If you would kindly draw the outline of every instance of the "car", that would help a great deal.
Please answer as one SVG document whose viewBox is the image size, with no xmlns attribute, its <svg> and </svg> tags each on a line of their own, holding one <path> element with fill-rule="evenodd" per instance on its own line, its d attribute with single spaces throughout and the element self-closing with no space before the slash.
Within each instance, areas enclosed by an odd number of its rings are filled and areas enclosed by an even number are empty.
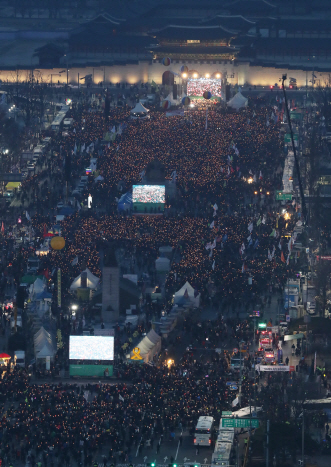
<svg viewBox="0 0 331 467">
<path fill-rule="evenodd" d="M 73 195 L 71 196 L 77 197 L 81 197 L 82 195 L 82 190 L 81 190 L 77 188 L 71 193 Z"/>
<path fill-rule="evenodd" d="M 64 207 L 64 203 L 61 201 L 57 203 L 57 209 L 62 209 Z"/>
</svg>

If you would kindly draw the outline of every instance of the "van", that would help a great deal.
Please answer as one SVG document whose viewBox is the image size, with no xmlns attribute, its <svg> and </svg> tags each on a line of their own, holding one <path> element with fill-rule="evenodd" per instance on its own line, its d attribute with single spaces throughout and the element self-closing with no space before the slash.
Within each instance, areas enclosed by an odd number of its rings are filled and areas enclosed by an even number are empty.
<svg viewBox="0 0 331 467">
<path fill-rule="evenodd" d="M 88 181 L 89 177 L 87 176 L 81 176 L 80 181 L 80 183 L 84 183 L 84 184 L 88 183 Z"/>
<path fill-rule="evenodd" d="M 16 366 L 25 367 L 25 351 L 17 350 L 14 354 L 14 359 Z"/>
</svg>

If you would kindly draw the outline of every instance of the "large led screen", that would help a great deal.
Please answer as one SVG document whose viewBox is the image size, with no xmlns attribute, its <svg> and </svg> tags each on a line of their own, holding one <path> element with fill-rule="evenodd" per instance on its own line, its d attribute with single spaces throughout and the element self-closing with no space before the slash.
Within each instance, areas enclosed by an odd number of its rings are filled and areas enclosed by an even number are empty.
<svg viewBox="0 0 331 467">
<path fill-rule="evenodd" d="M 133 190 L 132 197 L 133 203 L 165 203 L 165 185 L 133 185 Z"/>
<path fill-rule="evenodd" d="M 114 360 L 114 336 L 70 336 L 69 345 L 69 360 Z"/>
<path fill-rule="evenodd" d="M 196 78 L 198 79 L 187 79 L 187 96 L 202 96 L 205 91 L 210 91 L 213 96 L 221 97 L 221 79 Z"/>
</svg>

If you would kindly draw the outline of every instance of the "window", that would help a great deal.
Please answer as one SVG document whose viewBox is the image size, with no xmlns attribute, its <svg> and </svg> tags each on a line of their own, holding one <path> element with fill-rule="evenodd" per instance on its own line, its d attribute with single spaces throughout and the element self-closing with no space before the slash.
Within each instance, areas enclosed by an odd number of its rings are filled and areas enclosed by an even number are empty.
<svg viewBox="0 0 331 467">
<path fill-rule="evenodd" d="M 187 40 L 187 43 L 190 44 L 199 44 L 200 42 L 200 40 Z"/>
</svg>

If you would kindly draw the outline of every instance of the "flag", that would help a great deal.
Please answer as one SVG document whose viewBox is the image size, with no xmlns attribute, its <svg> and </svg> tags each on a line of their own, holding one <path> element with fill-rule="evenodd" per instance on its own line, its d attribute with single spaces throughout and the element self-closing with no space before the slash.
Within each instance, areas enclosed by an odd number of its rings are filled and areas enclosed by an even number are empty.
<svg viewBox="0 0 331 467">
<path fill-rule="evenodd" d="M 288 254 L 287 257 L 286 264 L 289 265 L 290 254 Z"/>
<path fill-rule="evenodd" d="M 269 249 L 268 250 L 268 258 L 271 262 L 272 259 L 272 256 Z"/>
<path fill-rule="evenodd" d="M 215 259 L 212 264 L 212 270 L 216 269 L 215 268 Z"/>
<path fill-rule="evenodd" d="M 250 233 L 252 232 L 253 228 L 253 222 L 251 221 L 248 226 L 248 229 Z"/>
<path fill-rule="evenodd" d="M 259 226 L 261 223 L 261 218 L 260 216 L 257 222 L 257 226 Z"/>
<path fill-rule="evenodd" d="M 266 222 L 266 215 L 264 214 L 262 218 L 262 224 L 265 224 Z"/>
<path fill-rule="evenodd" d="M 273 229 L 270 235 L 270 237 L 276 237 L 276 231 L 277 230 Z"/>
<path fill-rule="evenodd" d="M 211 258 L 213 254 L 213 249 L 211 249 L 209 254 L 209 258 Z"/>
<path fill-rule="evenodd" d="M 216 203 L 213 205 L 213 208 L 216 212 L 218 209 L 218 205 Z"/>
<path fill-rule="evenodd" d="M 72 267 L 73 266 L 77 265 L 79 260 L 78 256 L 77 255 L 71 263 Z"/>
<path fill-rule="evenodd" d="M 254 247 L 252 248 L 256 249 L 257 248 L 259 244 L 259 240 L 257 239 L 256 238 L 254 245 Z"/>
<path fill-rule="evenodd" d="M 283 252 L 281 252 L 281 261 L 285 263 L 285 258 Z"/>
<path fill-rule="evenodd" d="M 27 210 L 26 213 L 26 217 L 28 221 L 31 221 L 31 218 Z"/>
<path fill-rule="evenodd" d="M 124 402 L 124 398 L 119 394 L 119 400 L 123 402 Z"/>
<path fill-rule="evenodd" d="M 4 228 L 4 224 L 2 220 L 1 231 L 1 233 L 4 234 L 5 229 Z"/>
<path fill-rule="evenodd" d="M 262 173 L 260 170 L 259 179 L 262 180 L 263 178 Z"/>
<path fill-rule="evenodd" d="M 214 221 L 212 221 L 209 226 L 212 230 L 213 229 L 215 224 L 214 225 Z"/>
<path fill-rule="evenodd" d="M 282 250 L 281 240 L 280 239 L 278 246 L 279 249 Z"/>
</svg>

